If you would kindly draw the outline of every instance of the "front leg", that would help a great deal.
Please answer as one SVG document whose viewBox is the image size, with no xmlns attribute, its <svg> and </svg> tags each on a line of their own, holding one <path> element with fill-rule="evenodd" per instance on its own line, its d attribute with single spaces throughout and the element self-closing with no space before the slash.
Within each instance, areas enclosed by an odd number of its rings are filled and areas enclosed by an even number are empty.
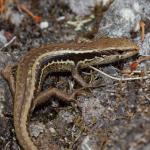
<svg viewBox="0 0 150 150">
<path fill-rule="evenodd" d="M 78 68 L 78 66 L 76 66 L 72 71 L 72 76 L 76 81 L 76 82 L 82 86 L 83 87 L 88 87 L 89 85 L 90 84 L 86 83 L 79 73 Z"/>
<path fill-rule="evenodd" d="M 88 83 L 83 79 L 81 75 L 80 76 L 78 69 L 79 71 L 79 66 L 77 65 L 72 71 L 72 77 L 75 79 L 77 83 L 81 85 L 84 89 L 93 88 L 101 87 L 103 85 L 98 85 L 95 83 Z"/>
</svg>

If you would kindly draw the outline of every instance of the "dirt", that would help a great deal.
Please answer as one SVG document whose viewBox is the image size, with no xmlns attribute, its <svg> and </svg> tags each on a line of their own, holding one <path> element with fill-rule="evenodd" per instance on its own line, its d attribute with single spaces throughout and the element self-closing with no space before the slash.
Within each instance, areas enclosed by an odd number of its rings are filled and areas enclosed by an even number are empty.
<svg viewBox="0 0 150 150">
<path fill-rule="evenodd" d="M 150 93 L 150 79 L 130 81 L 116 81 L 104 76 L 103 77 L 95 72 L 82 73 L 86 81 L 93 78 L 98 80 L 102 86 L 85 91 L 83 96 L 78 96 L 76 103 L 67 104 L 56 98 L 52 98 L 51 101 L 35 109 L 35 110 L 32 114 L 29 124 L 29 129 L 32 139 L 39 148 L 44 150 L 52 148 L 53 149 L 78 149 L 85 150 L 89 147 L 93 150 L 105 149 L 106 150 L 114 150 L 119 149 L 123 150 L 127 149 L 134 150 L 146 150 L 150 149 Z M 4 48 L 5 43 L 2 42 L 1 47 L 4 47 L 0 53 L 0 68 L 2 69 L 9 64 L 16 64 L 31 48 L 35 48 L 48 43 L 70 42 L 80 40 L 81 38 L 85 38 L 90 29 L 95 23 L 94 19 L 86 25 L 79 31 L 75 31 L 75 27 L 68 24 L 67 21 L 74 20 L 76 16 L 72 11 L 67 4 L 60 1 L 57 2 L 53 0 L 33 1 L 25 1 L 29 9 L 38 16 L 41 16 L 41 22 L 44 21 L 48 22 L 48 27 L 42 30 L 39 23 L 35 22 L 35 20 L 24 12 L 19 10 L 16 4 L 12 4 L 11 9 L 11 13 L 17 13 L 24 16 L 18 25 L 12 23 L 11 19 L 3 15 L 0 19 L 0 30 L 4 31 L 4 36 L 8 42 L 16 35 L 16 39 L 8 46 Z M 0 149 L 11 150 L 16 150 L 20 148 L 16 138 L 13 123 L 13 100 L 8 85 L 4 79 L 0 76 L 0 145 Z M 48 76 L 43 86 L 43 90 L 50 86 L 54 85 L 59 88 L 70 92 L 76 88 L 80 88 L 71 76 L 64 77 Z M 122 76 L 121 71 L 126 69 L 130 71 L 130 63 L 138 59 L 138 55 L 133 58 L 122 62 L 101 67 L 100 69 L 113 75 Z M 6 14 L 7 10 L 3 13 Z"/>
</svg>

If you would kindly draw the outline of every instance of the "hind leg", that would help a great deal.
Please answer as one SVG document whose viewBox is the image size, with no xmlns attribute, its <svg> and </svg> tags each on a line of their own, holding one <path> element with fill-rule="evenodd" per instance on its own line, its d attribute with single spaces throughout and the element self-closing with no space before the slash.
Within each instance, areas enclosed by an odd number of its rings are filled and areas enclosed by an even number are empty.
<svg viewBox="0 0 150 150">
<path fill-rule="evenodd" d="M 7 65 L 1 72 L 1 74 L 8 83 L 9 85 L 9 87 L 11 91 L 13 97 L 14 97 L 15 91 L 15 78 L 13 74 L 14 70 L 18 69 L 17 68 L 17 65 Z"/>
</svg>

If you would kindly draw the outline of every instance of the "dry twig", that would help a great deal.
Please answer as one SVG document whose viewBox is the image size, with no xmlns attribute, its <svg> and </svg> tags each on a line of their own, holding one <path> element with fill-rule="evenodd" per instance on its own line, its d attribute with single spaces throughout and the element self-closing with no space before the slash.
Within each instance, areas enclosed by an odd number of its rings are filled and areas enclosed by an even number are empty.
<svg viewBox="0 0 150 150">
<path fill-rule="evenodd" d="M 121 81 L 130 81 L 135 80 L 146 79 L 150 78 L 150 75 L 145 76 L 141 77 L 135 77 L 131 78 L 119 77 L 121 78 L 117 77 L 116 77 L 109 75 L 102 71 L 92 66 L 90 66 L 88 67 L 100 73 L 101 74 L 114 80 Z"/>
<path fill-rule="evenodd" d="M 0 51 L 5 48 L 7 47 L 12 43 L 13 43 L 16 38 L 16 37 L 15 35 L 12 39 L 1 48 L 0 47 Z"/>
</svg>

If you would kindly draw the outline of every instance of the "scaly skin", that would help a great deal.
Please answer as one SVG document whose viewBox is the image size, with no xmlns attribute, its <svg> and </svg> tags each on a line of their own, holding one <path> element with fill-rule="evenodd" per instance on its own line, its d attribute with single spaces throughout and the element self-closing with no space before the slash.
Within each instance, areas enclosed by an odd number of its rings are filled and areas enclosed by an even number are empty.
<svg viewBox="0 0 150 150">
<path fill-rule="evenodd" d="M 16 75 L 16 79 L 14 99 L 14 124 L 17 140 L 18 138 L 19 143 L 24 150 L 39 150 L 36 146 L 32 141 L 27 129 L 28 120 L 31 109 L 44 100 L 41 97 L 37 103 L 36 101 L 33 107 L 32 104 L 34 101 L 37 90 L 37 83 L 42 80 L 37 79 L 42 78 L 43 74 L 47 74 L 48 72 L 67 71 L 73 72 L 77 65 L 81 69 L 89 66 L 90 65 L 105 64 L 110 63 L 124 59 L 132 56 L 138 53 L 138 48 L 136 44 L 131 41 L 127 39 L 118 39 L 120 38 L 113 39 L 107 38 L 109 39 L 100 39 L 89 43 L 85 43 L 57 44 L 46 45 L 46 46 L 36 49 L 31 50 L 18 64 Z M 60 95 L 60 91 L 53 89 L 53 92 L 46 93 L 48 98 L 49 96 L 54 95 L 65 100 L 69 100 L 68 95 Z M 98 58 L 94 57 L 98 54 Z M 118 51 L 123 53 L 119 53 L 118 57 Z M 42 66 L 39 64 L 45 64 Z M 49 62 L 47 65 L 47 60 Z M 119 50 L 116 52 L 114 51 Z"/>
</svg>

